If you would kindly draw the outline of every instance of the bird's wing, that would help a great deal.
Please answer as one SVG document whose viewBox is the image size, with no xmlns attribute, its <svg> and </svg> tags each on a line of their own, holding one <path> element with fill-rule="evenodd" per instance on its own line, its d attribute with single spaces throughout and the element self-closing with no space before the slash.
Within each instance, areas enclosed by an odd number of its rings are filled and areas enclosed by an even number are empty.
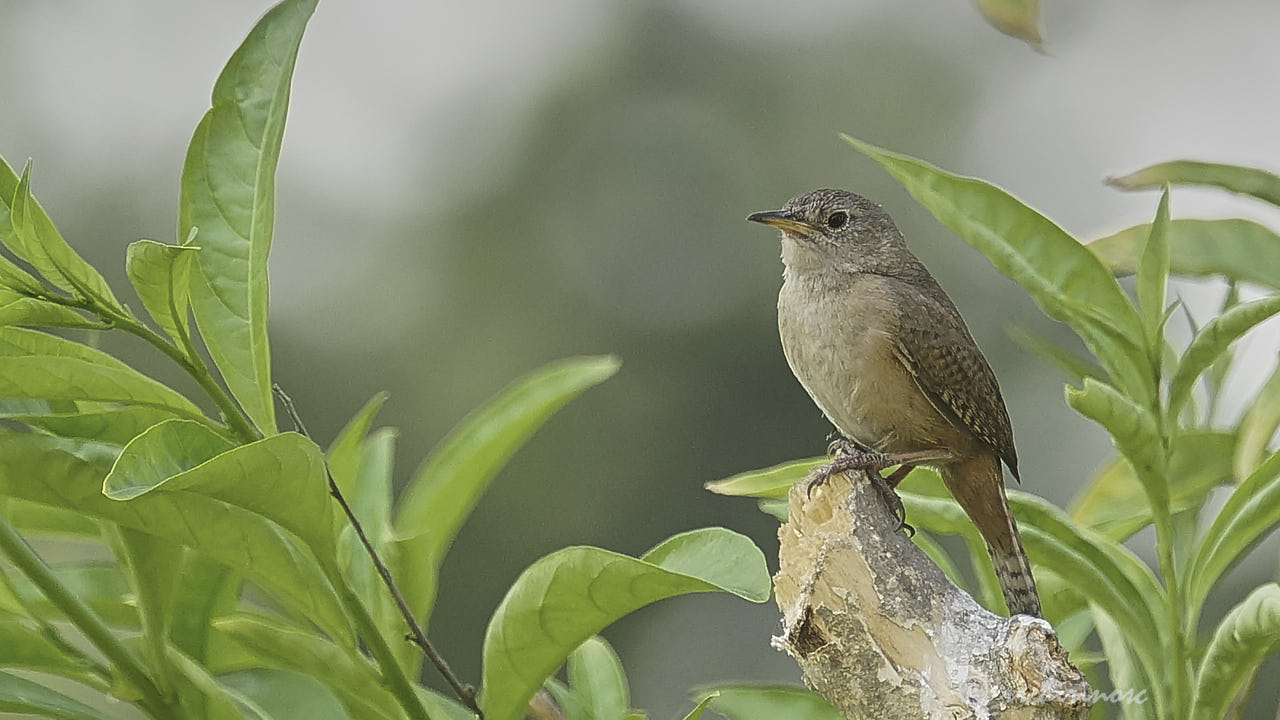
<svg viewBox="0 0 1280 720">
<path fill-rule="evenodd" d="M 898 332 L 893 334 L 894 354 L 937 410 L 958 426 L 963 427 L 993 449 L 1009 468 L 1014 477 L 1018 478 L 1017 460 L 1010 422 L 995 375 L 971 336 L 958 312 L 939 288 L 937 293 L 913 293 L 912 316 L 899 323 Z"/>
</svg>

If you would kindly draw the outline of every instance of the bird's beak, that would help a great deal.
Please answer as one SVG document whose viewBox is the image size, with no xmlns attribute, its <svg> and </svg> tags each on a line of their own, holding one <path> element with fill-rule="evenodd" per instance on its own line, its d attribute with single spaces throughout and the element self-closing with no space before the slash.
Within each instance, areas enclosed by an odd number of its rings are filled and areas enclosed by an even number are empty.
<svg viewBox="0 0 1280 720">
<path fill-rule="evenodd" d="M 812 235 L 817 229 L 805 222 L 796 219 L 787 211 L 778 210 L 753 213 L 746 218 L 749 221 L 765 224 L 779 229 L 791 235 L 806 236 Z"/>
</svg>

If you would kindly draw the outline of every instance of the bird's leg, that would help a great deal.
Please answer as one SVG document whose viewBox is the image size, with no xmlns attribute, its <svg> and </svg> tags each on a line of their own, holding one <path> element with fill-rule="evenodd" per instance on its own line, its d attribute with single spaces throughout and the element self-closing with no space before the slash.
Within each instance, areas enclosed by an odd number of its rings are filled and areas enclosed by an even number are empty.
<svg viewBox="0 0 1280 720">
<path fill-rule="evenodd" d="M 855 469 L 866 470 L 872 484 L 882 497 L 899 523 L 898 529 L 906 529 L 909 534 L 914 534 L 914 528 L 905 522 L 905 509 L 895 489 L 896 485 L 917 463 L 941 461 L 955 459 L 951 452 L 942 449 L 894 453 L 881 453 L 865 450 L 846 438 L 838 437 L 828 445 L 829 462 L 814 468 L 806 482 L 806 495 L 811 496 L 814 488 L 823 484 L 832 475 Z M 903 465 L 888 478 L 881 476 L 879 470 L 896 465 Z"/>
<path fill-rule="evenodd" d="M 896 470 L 884 478 L 891 487 L 896 488 L 916 466 L 911 464 L 903 463 Z"/>
</svg>

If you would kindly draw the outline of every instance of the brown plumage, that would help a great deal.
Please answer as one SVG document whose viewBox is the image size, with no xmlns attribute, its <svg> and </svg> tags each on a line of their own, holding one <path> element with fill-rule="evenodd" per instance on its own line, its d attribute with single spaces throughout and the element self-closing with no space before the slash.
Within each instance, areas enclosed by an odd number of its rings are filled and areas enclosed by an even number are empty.
<svg viewBox="0 0 1280 720">
<path fill-rule="evenodd" d="M 977 527 L 986 542 L 1011 613 L 1041 614 L 1034 582 L 1004 491 L 1001 462 L 1019 477 L 1011 426 L 996 378 L 949 297 L 907 247 L 891 218 L 878 205 L 844 190 L 819 190 L 790 200 L 782 210 L 753 215 L 749 218 L 781 229 L 785 280 L 779 296 L 779 329 L 785 354 L 796 377 L 840 432 L 862 447 L 889 455 L 944 449 L 952 459 L 934 463 L 949 490 Z"/>
</svg>

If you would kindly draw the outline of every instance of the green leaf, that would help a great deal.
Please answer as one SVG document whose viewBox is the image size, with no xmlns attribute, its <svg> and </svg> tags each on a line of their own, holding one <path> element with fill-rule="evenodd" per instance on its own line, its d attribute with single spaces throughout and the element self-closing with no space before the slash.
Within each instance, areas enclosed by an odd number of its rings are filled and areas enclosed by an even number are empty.
<svg viewBox="0 0 1280 720">
<path fill-rule="evenodd" d="M 300 671 L 322 682 L 341 702 L 354 719 L 401 718 L 403 714 L 394 696 L 382 687 L 377 670 L 367 661 L 318 636 L 274 623 L 266 619 L 245 615 L 237 615 L 215 621 L 215 627 L 256 656 L 267 667 Z"/>
<path fill-rule="evenodd" d="M 1269 583 L 1259 587 L 1230 611 L 1217 628 L 1197 672 L 1190 716 L 1191 720 L 1217 720 L 1225 715 L 1230 702 L 1252 671 L 1280 641 L 1280 585 Z"/>
<path fill-rule="evenodd" d="M 16 615 L 0 612 L 0 666 L 26 669 L 49 673 L 80 680 L 93 677 L 90 667 L 77 661 L 47 635 L 42 627 L 29 619 Z"/>
<path fill-rule="evenodd" d="M 114 500 L 128 500 L 149 491 L 169 479 L 187 471 L 233 448 L 234 444 L 200 424 L 191 421 L 170 419 L 160 422 L 132 439 L 123 449 L 104 481 L 103 493 Z"/>
<path fill-rule="evenodd" d="M 776 720 L 780 718 L 791 720 L 843 720 L 843 716 L 822 697 L 802 687 L 782 685 L 759 685 L 731 683 L 704 686 L 694 689 L 693 696 L 698 699 L 712 698 L 709 707 L 716 712 L 732 720 Z"/>
<path fill-rule="evenodd" d="M 1044 52 L 1043 40 L 1039 27 L 1039 0 L 976 0 L 975 5 L 989 23 L 1003 34 L 1022 40 L 1038 52 Z"/>
<path fill-rule="evenodd" d="M 1108 184 L 1126 190 L 1138 190 L 1158 187 L 1165 184 L 1180 185 L 1205 185 L 1217 187 L 1234 193 L 1245 194 L 1280 207 L 1280 176 L 1259 169 L 1223 164 L 1183 160 L 1152 165 L 1125 176 L 1108 178 Z"/>
<path fill-rule="evenodd" d="M 951 582 L 963 589 L 967 584 L 958 568 L 946 552 L 931 535 L 922 531 L 917 531 L 912 536 L 912 541 L 929 559 L 943 571 Z"/>
<path fill-rule="evenodd" d="M 1116 542 L 1124 540 L 1153 521 L 1150 505 L 1142 486 L 1128 461 L 1121 456 L 1114 459 L 1077 494 L 1069 513 L 1075 522 L 1090 527 Z M 1167 476 L 1169 484 L 1171 509 L 1177 513 L 1199 504 L 1215 486 L 1231 481 L 1235 434 L 1213 431 L 1185 432 L 1176 437 L 1173 443 Z"/>
<path fill-rule="evenodd" d="M 1138 405 L 1107 384 L 1086 378 L 1083 391 L 1068 387 L 1066 393 L 1067 402 L 1073 409 L 1103 426 L 1112 436 L 1114 444 L 1132 464 L 1152 506 L 1169 506 L 1169 490 L 1165 473 L 1165 453 L 1156 421 L 1146 409 Z"/>
<path fill-rule="evenodd" d="M 10 210 L 13 230 L 25 254 L 12 247 L 14 251 L 30 263 L 50 282 L 93 302 L 96 306 L 127 317 L 131 314 L 119 303 L 102 276 L 67 244 L 32 194 L 30 184 L 31 164 L 29 160 L 12 195 L 13 201 Z M 12 169 L 0 160 L 0 192 L 12 180 Z"/>
<path fill-rule="evenodd" d="M 178 670 L 193 689 L 201 694 L 202 706 L 207 707 L 209 715 L 222 719 L 231 718 L 250 720 L 274 720 L 271 716 L 250 698 L 219 682 L 202 666 L 175 649 L 170 648 L 168 661 Z"/>
<path fill-rule="evenodd" d="M 1145 401 L 1154 397 L 1156 389 L 1141 345 L 1144 327 L 1135 309 L 1103 264 L 1062 228 L 998 187 L 977 179 L 956 176 L 917 159 L 878 148 L 843 134 L 844 140 L 882 166 L 911 193 L 916 200 L 944 224 L 985 255 L 996 269 L 1022 286 L 1046 314 L 1073 327 L 1119 386 Z"/>
<path fill-rule="evenodd" d="M 215 84 L 210 109 L 198 125 L 189 146 L 182 174 L 179 213 L 179 237 L 186 237 L 198 227 L 201 248 L 191 279 L 190 302 L 206 345 L 233 395 L 264 435 L 276 431 L 268 339 L 268 292 L 267 263 L 274 223 L 275 175 L 285 123 L 292 75 L 300 42 L 317 0 L 286 0 L 265 13 L 230 59 Z"/>
<path fill-rule="evenodd" d="M 100 535 L 101 527 L 96 521 L 74 512 L 55 507 L 28 502 L 12 498 L 0 499 L 0 513 L 6 517 L 15 528 L 26 534 L 46 534 L 74 536 L 91 536 L 95 538 Z"/>
<path fill-rule="evenodd" d="M 142 639 L 148 662 L 162 691 L 171 692 L 175 686 L 176 678 L 170 664 L 167 650 L 169 629 L 179 577 L 177 570 L 181 568 L 185 549 L 157 537 L 126 528 L 116 528 L 117 556 L 127 567 L 133 581 L 138 609 L 141 619 Z"/>
<path fill-rule="evenodd" d="M 179 393 L 158 382 L 147 377 L 107 354 L 84 345 L 33 330 L 13 327 L 0 327 L 0 356 L 3 360 L 4 371 L 0 375 L 0 397 L 57 400 L 93 400 L 166 409 L 177 415 L 194 419 L 204 419 L 198 407 Z"/>
<path fill-rule="evenodd" d="M 1272 438 L 1280 426 L 1280 365 L 1279 363 L 1246 410 L 1239 423 L 1238 432 L 1239 437 L 1234 460 L 1234 476 L 1242 480 L 1250 475 L 1259 465 Z"/>
<path fill-rule="evenodd" d="M 1171 271 L 1175 274 L 1189 276 L 1223 275 L 1228 278 L 1280 289 L 1280 235 L 1252 220 L 1234 219 L 1177 219 L 1170 222 Z M 1137 269 L 1139 255 L 1150 230 L 1150 225 L 1138 225 L 1089 243 L 1086 247 L 1097 256 L 1117 275 L 1133 274 Z"/>
<path fill-rule="evenodd" d="M 317 679 L 299 672 L 267 669 L 253 669 L 220 676 L 217 681 L 224 687 L 234 689 L 240 696 L 248 699 L 264 711 L 271 720 L 327 720 L 331 718 L 345 718 L 346 714 L 339 700 Z"/>
<path fill-rule="evenodd" d="M 1233 491 L 1207 531 L 1188 565 L 1185 584 L 1189 617 L 1197 617 L 1202 603 L 1220 577 L 1243 558 L 1248 552 L 1280 523 L 1280 453 L 1275 453 Z"/>
<path fill-rule="evenodd" d="M 612 356 L 571 358 L 551 363 L 520 379 L 462 420 L 437 446 L 415 472 L 402 497 L 394 524 L 399 555 L 414 565 L 400 568 L 401 588 L 410 607 L 419 618 L 425 618 L 433 605 L 438 568 L 455 536 L 483 492 L 506 462 L 554 413 L 579 394 L 615 374 L 620 362 Z"/>
<path fill-rule="evenodd" d="M 1280 312 L 1280 296 L 1272 296 L 1234 306 L 1208 323 L 1194 337 L 1184 353 L 1170 381 L 1168 397 L 1168 416 L 1175 419 L 1190 396 L 1195 382 L 1234 341 L 1259 324 Z"/>
<path fill-rule="evenodd" d="M 1165 185 L 1159 204 L 1156 217 L 1144 249 L 1138 272 L 1137 291 L 1139 306 L 1146 331 L 1149 351 L 1155 362 L 1157 375 L 1161 350 L 1164 346 L 1163 329 L 1166 316 L 1166 289 L 1170 266 L 1169 223 L 1169 188 Z"/>
<path fill-rule="evenodd" d="M 359 449 L 369 431 L 375 417 L 388 397 L 387 393 L 381 392 L 371 398 L 351 419 L 339 433 L 326 452 L 327 463 L 335 481 L 345 495 L 357 481 L 357 471 L 359 463 Z"/>
<path fill-rule="evenodd" d="M 1154 687 L 1135 658 L 1131 648 L 1125 641 L 1125 636 L 1120 627 L 1109 615 L 1094 603 L 1090 603 L 1089 607 L 1094 619 L 1094 624 L 1107 661 L 1112 688 L 1122 691 L 1132 689 L 1138 692 Z M 1163 701 L 1157 695 L 1154 702 L 1119 702 L 1120 716 L 1125 720 L 1157 720 L 1158 704 Z"/>
<path fill-rule="evenodd" d="M 0 326 L 36 326 L 84 329 L 104 329 L 110 326 L 86 317 L 75 310 L 65 306 L 29 297 L 22 297 L 0 305 Z"/>
<path fill-rule="evenodd" d="M 50 689 L 39 683 L 4 672 L 0 672 L 0 711 L 19 713 L 26 713 L 65 720 L 113 720 L 110 716 L 63 694 Z"/>
<path fill-rule="evenodd" d="M 214 476 L 198 491 L 149 492 L 125 503 L 112 500 L 102 494 L 102 483 L 119 450 L 115 446 L 36 435 L 10 435 L 0 445 L 0 494 L 72 510 L 196 549 L 215 560 L 238 570 L 342 642 L 353 642 L 347 618 L 315 558 L 300 547 L 279 525 L 240 505 L 211 496 L 222 485 L 240 486 L 229 494 L 276 496 L 282 504 L 292 499 L 300 506 L 309 506 L 305 498 L 297 497 L 298 488 L 290 487 L 282 467 L 291 475 L 308 471 L 303 468 L 273 465 L 258 454 L 239 456 L 233 450 L 189 472 Z M 281 454 L 278 460 L 307 462 L 290 454 Z"/>
<path fill-rule="evenodd" d="M 396 556 L 392 538 L 390 515 L 392 492 L 392 475 L 397 433 L 394 429 L 384 428 L 376 431 L 359 446 L 354 481 L 344 494 L 374 547 L 384 562 L 390 564 Z M 413 668 L 421 661 L 419 648 L 402 640 L 405 629 L 405 622 L 364 548 L 355 535 L 354 528 L 347 524 L 342 531 L 342 545 L 345 577 L 371 613 L 377 626 L 404 667 Z"/>
<path fill-rule="evenodd" d="M 593 635 L 584 642 L 567 659 L 566 674 L 573 693 L 582 703 L 591 717 L 597 720 L 621 720 L 631 706 L 627 681 L 621 662 L 611 646 L 602 638 Z"/>
<path fill-rule="evenodd" d="M 1062 371 L 1068 379 L 1080 384 L 1085 377 L 1104 379 L 1104 371 L 1095 364 L 1092 359 L 1086 358 L 1045 338 L 1021 326 L 1013 325 L 1006 328 L 1006 333 L 1018 346 L 1039 356 Z"/>
<path fill-rule="evenodd" d="M 788 501 L 784 498 L 760 498 L 757 504 L 760 511 L 777 519 L 782 522 L 787 522 L 789 510 Z"/>
<path fill-rule="evenodd" d="M 63 414 L 59 413 L 43 414 L 0 414 L 0 418 L 14 420 L 58 436 L 91 440 L 120 445 L 124 445 L 151 426 L 171 417 L 170 413 L 153 408 L 141 406 L 125 406 L 105 409 Z"/>
<path fill-rule="evenodd" d="M 149 476 L 136 473 L 127 481 L 104 487 L 104 494 L 115 500 L 130 500 L 152 492 L 194 492 L 207 495 L 262 516 L 292 532 L 313 548 L 320 562 L 331 562 L 336 537 L 323 457 L 319 448 L 307 438 L 297 433 L 285 433 L 233 448 L 191 468 L 163 477 L 163 470 L 176 469 L 216 446 L 211 435 L 198 436 L 190 423 L 170 421 L 151 429 L 158 434 L 151 443 L 150 431 L 133 442 L 142 444 L 139 460 L 151 457 L 161 471 Z M 192 457 L 162 457 L 166 449 L 175 444 L 189 446 Z M 119 476 L 114 466 L 108 480 Z"/>
<path fill-rule="evenodd" d="M 487 631 L 484 646 L 482 707 L 488 720 L 513 720 L 519 717 L 532 694 L 580 643 L 618 618 L 655 601 L 685 593 L 725 591 L 755 602 L 766 602 L 770 593 L 770 579 L 762 552 L 746 537 L 721 528 L 708 528 L 673 536 L 638 559 L 592 547 L 568 547 L 536 561 L 516 580 L 494 614 Z"/>
<path fill-rule="evenodd" d="M 2 253 L 0 253 L 0 287 L 25 296 L 33 296 L 43 294 L 47 289 L 37 280 Z M 7 246 L 12 246 L 16 241 L 16 236 L 11 225 L 8 205 L 10 198 L 0 197 L 0 240 Z M 4 165 L 4 161 L 0 157 L 0 165 Z"/>
<path fill-rule="evenodd" d="M 172 246 L 144 239 L 129 245 L 126 257 L 126 272 L 140 300 L 156 323 L 175 341 L 188 334 L 189 275 L 191 263 L 198 248 L 189 245 Z"/>
<path fill-rule="evenodd" d="M 827 457 L 816 457 L 791 461 L 765 468 L 740 473 L 724 479 L 706 483 L 704 487 L 711 492 L 724 495 L 764 498 L 785 498 L 791 487 L 797 482 L 805 478 L 813 468 L 827 461 Z"/>
<path fill-rule="evenodd" d="M 684 720 L 699 720 L 710 703 L 721 695 L 717 690 L 709 694 L 698 702 L 695 706 L 684 718 Z"/>
<path fill-rule="evenodd" d="M 92 562 L 54 565 L 50 568 L 60 583 L 82 600 L 101 618 L 110 625 L 131 630 L 141 627 L 134 597 L 134 591 L 118 565 L 111 563 Z M 62 619 L 62 610 L 51 603 L 37 587 L 23 576 L 16 574 L 9 578 L 14 594 L 23 606 L 37 617 L 51 621 Z"/>
</svg>

